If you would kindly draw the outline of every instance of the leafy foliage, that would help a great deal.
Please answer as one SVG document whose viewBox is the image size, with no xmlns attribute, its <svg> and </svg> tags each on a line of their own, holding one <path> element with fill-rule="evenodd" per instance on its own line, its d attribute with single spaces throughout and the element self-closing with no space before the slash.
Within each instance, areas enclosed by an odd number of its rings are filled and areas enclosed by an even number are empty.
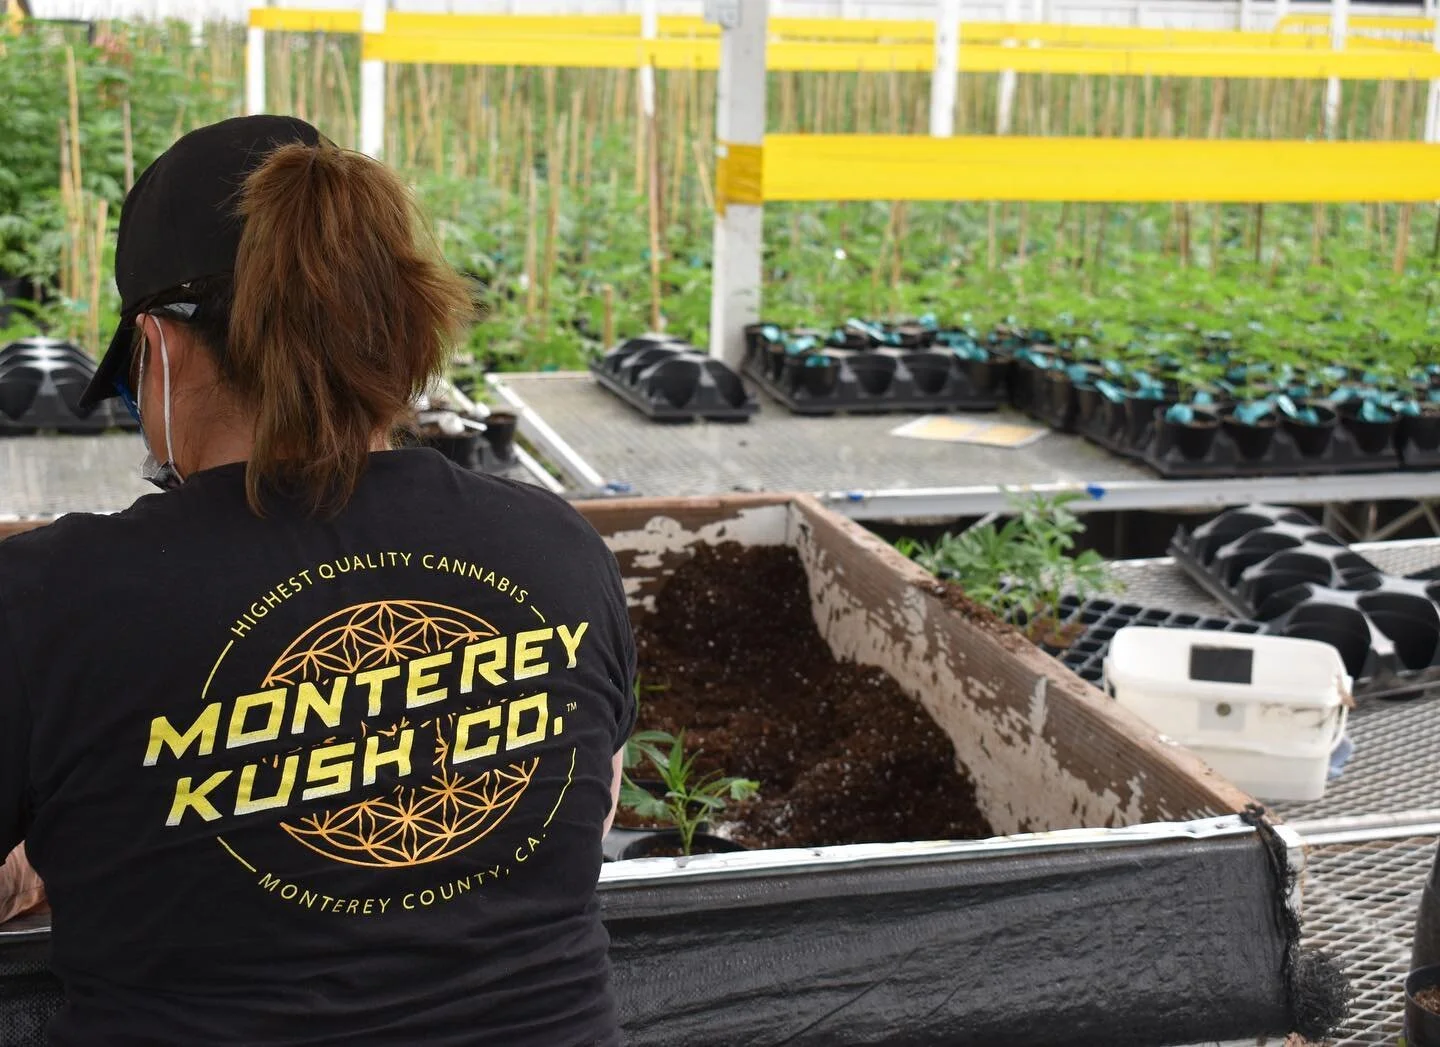
<svg viewBox="0 0 1440 1047">
<path fill-rule="evenodd" d="M 632 739 L 631 743 L 656 771 L 665 788 L 664 797 L 656 797 L 635 784 L 627 771 L 622 781 L 621 803 L 639 815 L 673 825 L 680 832 L 682 852 L 687 856 L 692 853 L 694 835 L 701 824 L 719 815 L 730 802 L 740 801 L 756 795 L 760 784 L 753 780 L 722 775 L 719 771 L 700 774 L 695 769 L 700 750 L 687 756 L 684 750 L 684 731 L 673 736 L 665 732 L 646 732 L 647 740 Z"/>
<path fill-rule="evenodd" d="M 1085 598 L 1114 585 L 1104 559 L 1094 549 L 1074 553 L 1077 536 L 1084 532 L 1084 524 L 1070 506 L 1088 496 L 1066 491 L 1054 496 L 1011 497 L 1015 513 L 1002 524 L 987 521 L 958 534 L 945 534 L 931 545 L 902 538 L 896 547 L 931 572 L 958 585 L 972 601 L 995 609 L 1001 616 L 1026 623 L 1034 640 L 1043 637 L 1043 630 L 1052 623 L 1062 596 L 1069 592 Z"/>
</svg>

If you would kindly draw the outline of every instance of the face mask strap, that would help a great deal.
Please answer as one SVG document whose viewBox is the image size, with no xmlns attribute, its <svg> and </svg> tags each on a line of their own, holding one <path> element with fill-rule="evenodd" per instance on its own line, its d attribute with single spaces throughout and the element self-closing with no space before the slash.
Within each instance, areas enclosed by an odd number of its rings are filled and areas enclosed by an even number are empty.
<svg viewBox="0 0 1440 1047">
<path fill-rule="evenodd" d="M 172 421 L 170 375 L 168 353 L 163 326 L 158 317 L 152 317 L 159 331 L 160 349 L 162 360 L 163 423 L 165 440 L 166 461 L 179 477 L 178 468 L 175 467 L 172 443 Z"/>
</svg>

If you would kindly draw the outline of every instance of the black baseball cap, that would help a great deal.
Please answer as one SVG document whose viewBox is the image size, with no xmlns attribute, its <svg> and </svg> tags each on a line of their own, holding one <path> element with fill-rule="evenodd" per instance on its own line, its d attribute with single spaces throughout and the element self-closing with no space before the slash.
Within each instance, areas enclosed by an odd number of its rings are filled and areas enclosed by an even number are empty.
<svg viewBox="0 0 1440 1047">
<path fill-rule="evenodd" d="M 146 169 L 129 192 L 122 207 L 115 256 L 116 282 L 122 299 L 120 322 L 107 350 L 79 403 L 83 409 L 117 395 L 116 378 L 128 372 L 137 314 L 162 304 L 186 301 L 183 288 L 191 281 L 233 273 L 244 223 L 236 211 L 239 193 L 245 180 L 275 148 L 296 142 L 312 146 L 329 142 L 310 123 L 291 117 L 257 115 L 230 119 L 186 133 Z"/>
</svg>

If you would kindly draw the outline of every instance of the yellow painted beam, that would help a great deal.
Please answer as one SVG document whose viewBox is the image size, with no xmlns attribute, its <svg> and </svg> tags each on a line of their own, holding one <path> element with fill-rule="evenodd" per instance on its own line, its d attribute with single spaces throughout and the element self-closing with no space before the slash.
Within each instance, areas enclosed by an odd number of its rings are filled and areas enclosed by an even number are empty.
<svg viewBox="0 0 1440 1047">
<path fill-rule="evenodd" d="M 1258 48 L 1328 47 L 1328 37 L 1322 34 L 1221 30 L 1170 29 L 1049 23 L 962 22 L 961 42 L 980 43 L 1008 40 L 1093 47 Z M 387 19 L 388 31 L 426 35 L 595 36 L 639 38 L 639 15 L 468 15 L 392 12 Z M 928 21 L 782 18 L 769 20 L 773 39 L 926 43 L 933 39 L 934 24 Z M 359 32 L 359 11 L 287 8 L 255 8 L 250 10 L 249 25 L 261 29 L 303 32 Z M 720 29 L 693 16 L 664 16 L 659 19 L 659 36 L 718 39 Z M 1420 18 L 1369 18 L 1362 16 L 1350 20 L 1351 26 L 1431 32 L 1434 22 Z M 1327 16 L 1290 16 L 1284 21 L 1288 28 L 1327 28 Z M 1360 38 L 1364 47 L 1407 42 Z"/>
<path fill-rule="evenodd" d="M 1404 142 L 1328 142 L 1184 139 L 1102 139 L 1071 137 L 964 137 L 936 139 L 920 136 L 844 135 L 770 135 L 763 146 L 763 198 L 768 201 L 934 200 L 1269 203 L 1274 202 L 1418 202 L 1440 200 L 1440 145 Z"/>
<path fill-rule="evenodd" d="M 961 72 L 1014 70 L 1022 73 L 1282 79 L 1409 80 L 1440 79 L 1440 54 L 1427 50 L 1409 52 L 1304 50 L 1271 51 L 1157 48 L 1040 48 L 969 45 L 960 48 Z M 484 35 L 476 36 L 388 32 L 364 36 L 363 57 L 387 62 L 588 68 L 636 68 L 648 62 L 660 69 L 717 69 L 719 46 L 715 40 L 667 38 L 647 41 L 626 37 Z M 780 40 L 767 47 L 767 65 L 772 71 L 927 72 L 934 66 L 931 44 L 897 44 L 884 47 L 842 42 L 803 42 Z"/>
<path fill-rule="evenodd" d="M 1401 32 L 1420 32 L 1431 33 L 1436 30 L 1436 19 L 1419 16 L 1350 15 L 1347 19 L 1348 30 L 1379 30 Z M 1300 28 L 1328 28 L 1332 22 L 1329 14 L 1300 14 L 1287 16 L 1278 23 L 1277 28 L 1284 30 Z"/>
<path fill-rule="evenodd" d="M 361 15 L 357 10 L 292 9 L 266 7 L 249 9 L 249 27 L 273 31 L 344 33 L 355 34 L 361 31 Z"/>
</svg>

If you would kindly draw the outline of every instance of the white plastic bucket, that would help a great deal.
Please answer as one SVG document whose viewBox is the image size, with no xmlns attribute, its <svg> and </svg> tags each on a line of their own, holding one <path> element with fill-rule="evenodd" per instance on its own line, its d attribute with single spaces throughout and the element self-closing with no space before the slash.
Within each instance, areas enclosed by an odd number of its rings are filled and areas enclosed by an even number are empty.
<svg viewBox="0 0 1440 1047">
<path fill-rule="evenodd" d="M 1130 626 L 1115 634 L 1105 664 L 1105 684 L 1119 704 L 1135 712 L 1160 732 L 1202 757 L 1213 769 L 1256 798 L 1267 800 L 1310 801 L 1323 796 L 1331 754 L 1344 733 L 1351 682 L 1338 652 L 1327 643 L 1304 639 Z"/>
</svg>

